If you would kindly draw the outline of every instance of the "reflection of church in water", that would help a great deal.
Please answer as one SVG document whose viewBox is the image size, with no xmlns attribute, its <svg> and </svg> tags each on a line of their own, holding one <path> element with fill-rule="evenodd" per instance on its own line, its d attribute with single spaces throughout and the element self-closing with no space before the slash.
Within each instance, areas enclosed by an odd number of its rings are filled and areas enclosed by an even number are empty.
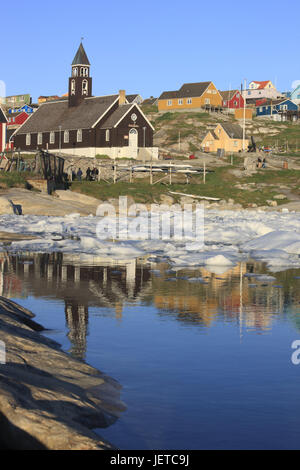
<svg viewBox="0 0 300 470">
<path fill-rule="evenodd" d="M 118 322 L 122 320 L 124 306 L 129 303 L 135 303 L 145 295 L 151 286 L 150 277 L 151 279 L 150 269 L 140 264 L 134 259 L 121 261 L 96 258 L 89 256 L 84 259 L 72 254 L 52 253 L 54 254 L 34 254 L 10 256 L 3 254 L 0 260 L 1 264 L 0 275 L 0 295 L 10 298 L 21 298 L 31 295 L 37 298 L 42 297 L 48 299 L 60 299 L 64 301 L 66 321 L 69 331 L 68 337 L 72 345 L 71 350 L 72 354 L 80 358 L 84 358 L 86 350 L 86 340 L 88 332 L 89 308 L 96 307 L 105 308 L 110 315 L 114 315 Z"/>
</svg>

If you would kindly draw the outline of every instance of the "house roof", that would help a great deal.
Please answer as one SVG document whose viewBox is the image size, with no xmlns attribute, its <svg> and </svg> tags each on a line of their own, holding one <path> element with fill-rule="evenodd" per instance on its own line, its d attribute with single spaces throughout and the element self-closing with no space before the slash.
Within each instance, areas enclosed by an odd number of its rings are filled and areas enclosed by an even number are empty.
<svg viewBox="0 0 300 470">
<path fill-rule="evenodd" d="M 209 82 L 187 83 L 182 86 L 178 91 L 171 91 L 163 92 L 159 99 L 185 98 L 194 97 L 201 97 L 208 87 L 212 82 L 211 81 Z"/>
<path fill-rule="evenodd" d="M 140 95 L 138 94 L 132 94 L 130 95 L 126 95 L 126 98 L 129 103 L 131 103 Z"/>
<path fill-rule="evenodd" d="M 236 93 L 240 93 L 239 90 L 229 90 L 227 91 L 219 91 L 219 92 L 221 95 L 223 99 L 224 100 L 230 100 L 234 97 Z"/>
<path fill-rule="evenodd" d="M 158 98 L 147 98 L 149 99 L 145 99 L 142 104 L 145 105 L 152 105 L 156 102 Z"/>
<path fill-rule="evenodd" d="M 69 107 L 69 103 L 68 100 L 62 100 L 54 102 L 48 102 L 41 105 L 36 112 L 29 117 L 16 133 L 17 134 L 44 132 L 48 132 L 58 130 L 61 125 L 61 130 L 65 130 L 88 129 L 93 127 L 96 123 L 108 110 L 119 97 L 119 95 L 111 95 L 109 96 L 86 98 L 82 103 L 75 107 Z"/>
<path fill-rule="evenodd" d="M 292 102 L 293 101 L 287 98 L 285 98 L 283 99 L 271 100 L 269 99 L 259 105 L 258 105 L 255 107 L 269 106 L 273 105 L 274 106 L 281 104 L 288 101 Z"/>
<path fill-rule="evenodd" d="M 72 66 L 77 65 L 86 65 L 90 66 L 90 62 L 89 61 L 86 53 L 82 44 L 81 42 L 80 45 L 76 54 L 73 60 L 72 65 Z"/>
<path fill-rule="evenodd" d="M 243 139 L 243 129 L 238 124 L 226 123 L 228 122 L 224 123 L 220 123 L 220 124 L 229 137 L 235 139 Z"/>
<path fill-rule="evenodd" d="M 266 80 L 268 81 L 252 81 L 252 83 L 255 83 L 259 85 L 258 89 L 264 89 L 270 82 L 270 80 Z"/>
</svg>

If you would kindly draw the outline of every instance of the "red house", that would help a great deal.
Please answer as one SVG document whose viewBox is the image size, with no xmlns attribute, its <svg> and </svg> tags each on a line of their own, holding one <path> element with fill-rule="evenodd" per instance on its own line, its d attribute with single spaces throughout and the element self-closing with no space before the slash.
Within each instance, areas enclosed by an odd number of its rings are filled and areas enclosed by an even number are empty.
<svg viewBox="0 0 300 470">
<path fill-rule="evenodd" d="M 23 112 L 15 113 L 9 113 L 7 117 L 8 123 L 7 121 L 7 126 L 10 127 L 14 126 L 17 128 L 20 126 L 28 119 L 29 115 L 24 110 Z"/>
<path fill-rule="evenodd" d="M 244 106 L 244 99 L 242 96 L 241 92 L 238 90 L 231 90 L 227 91 L 220 91 L 220 93 L 223 99 L 223 107 L 225 108 L 232 109 L 236 109 L 243 108 Z"/>
<path fill-rule="evenodd" d="M 0 152 L 3 152 L 5 148 L 6 140 L 6 133 L 7 119 L 1 107 L 0 108 Z"/>
</svg>

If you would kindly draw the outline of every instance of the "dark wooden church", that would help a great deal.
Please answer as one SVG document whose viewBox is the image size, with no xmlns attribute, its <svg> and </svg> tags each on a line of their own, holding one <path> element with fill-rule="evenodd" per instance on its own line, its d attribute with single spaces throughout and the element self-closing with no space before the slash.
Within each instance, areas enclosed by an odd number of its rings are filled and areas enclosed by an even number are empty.
<svg viewBox="0 0 300 470">
<path fill-rule="evenodd" d="M 41 149 L 73 155 L 92 157 L 98 154 L 105 154 L 113 158 L 120 158 L 125 157 L 139 159 L 158 158 L 158 149 L 153 147 L 153 138 L 154 128 L 137 104 L 127 103 L 125 90 L 121 90 L 118 95 L 92 97 L 92 79 L 90 75 L 90 63 L 81 42 L 72 64 L 72 75 L 69 79 L 69 91 L 68 98 L 46 103 L 41 106 L 14 134 L 14 147 L 23 151 L 33 151 Z"/>
</svg>

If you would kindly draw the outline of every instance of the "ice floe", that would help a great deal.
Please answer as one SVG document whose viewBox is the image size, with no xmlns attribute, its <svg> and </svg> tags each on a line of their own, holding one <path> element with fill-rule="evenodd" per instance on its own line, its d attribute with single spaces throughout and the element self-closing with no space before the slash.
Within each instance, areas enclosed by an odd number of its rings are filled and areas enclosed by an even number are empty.
<svg viewBox="0 0 300 470">
<path fill-rule="evenodd" d="M 147 216 L 139 218 L 141 224 L 145 223 L 145 227 L 141 229 L 142 237 L 126 240 L 99 240 L 96 235 L 97 224 L 101 219 L 97 217 L 79 217 L 78 213 L 63 217 L 27 216 L 18 216 L 8 215 L 0 217 L 0 231 L 33 235 L 37 239 L 22 241 L 17 241 L 8 246 L 3 244 L 1 250 L 16 251 L 52 252 L 54 251 L 112 257 L 120 259 L 149 256 L 155 263 L 165 259 L 171 263 L 175 271 L 183 267 L 205 266 L 211 271 L 221 274 L 239 262 L 250 257 L 267 263 L 268 267 L 275 272 L 291 267 L 300 267 L 300 213 L 288 213 L 240 210 L 223 212 L 207 211 L 205 215 L 204 246 L 201 241 L 191 239 L 191 225 L 186 228 L 187 237 L 183 241 L 175 238 L 165 239 L 149 239 L 147 230 L 148 224 Z M 120 220 L 120 226 L 125 227 L 125 220 Z M 127 230 L 121 229 L 124 234 Z"/>
</svg>

